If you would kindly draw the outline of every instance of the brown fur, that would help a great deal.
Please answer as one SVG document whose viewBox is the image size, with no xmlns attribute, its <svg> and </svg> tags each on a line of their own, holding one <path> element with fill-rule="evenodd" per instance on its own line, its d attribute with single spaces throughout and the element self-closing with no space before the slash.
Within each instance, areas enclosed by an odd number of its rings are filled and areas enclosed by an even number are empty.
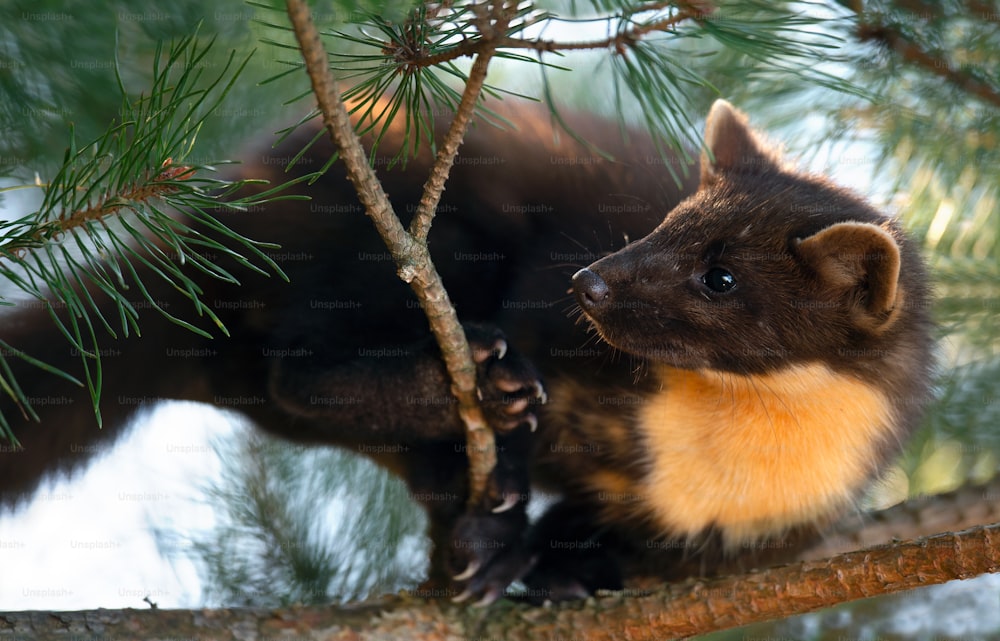
<svg viewBox="0 0 1000 641">
<path fill-rule="evenodd" d="M 644 395 L 639 412 L 630 412 L 633 427 L 645 445 L 630 488 L 615 478 L 606 489 L 641 497 L 634 509 L 663 534 L 691 536 L 717 530 L 728 547 L 829 521 L 846 508 L 912 430 L 927 397 L 932 345 L 927 307 L 927 283 L 919 257 L 898 226 L 854 196 L 821 180 L 784 167 L 748 127 L 744 115 L 718 101 L 709 116 L 700 190 L 673 210 L 652 234 L 599 261 L 576 277 L 578 299 L 602 337 L 622 350 L 645 358 L 655 375 L 655 390 Z M 734 279 L 732 291 L 713 291 L 704 279 L 719 268 Z"/>
<path fill-rule="evenodd" d="M 381 462 L 404 476 L 418 495 L 458 497 L 446 503 L 429 501 L 439 574 L 452 541 L 464 541 L 479 565 L 469 589 L 494 597 L 516 577 L 559 599 L 618 584 L 610 557 L 551 559 L 555 539 L 688 537 L 709 549 L 709 539 L 729 545 L 811 528 L 841 511 L 916 425 L 928 393 L 931 345 L 926 276 L 917 250 L 898 226 L 849 192 L 786 167 L 747 125 L 745 116 L 721 101 L 710 112 L 698 190 L 682 201 L 652 142 L 636 133 L 624 144 L 614 128 L 593 118 L 570 118 L 576 128 L 615 158 L 600 156 L 565 136 L 556 141 L 544 110 L 512 109 L 506 114 L 521 126 L 519 135 L 482 125 L 471 132 L 451 175 L 430 240 L 433 257 L 463 321 L 495 324 L 504 330 L 511 349 L 506 359 L 481 366 L 480 385 L 515 382 L 532 391 L 537 366 L 548 387 L 550 404 L 540 409 L 533 464 L 528 460 L 524 426 L 504 441 L 495 483 L 502 492 L 527 494 L 527 473 L 565 498 L 526 537 L 523 501 L 501 516 L 482 506 L 464 521 L 465 469 L 462 428 L 424 320 L 342 175 L 326 177 L 310 202 L 286 202 L 260 211 L 219 213 L 223 222 L 246 236 L 282 244 L 277 256 L 293 284 L 238 272 L 245 285 L 239 289 L 190 272 L 233 335 L 229 340 L 204 341 L 142 308 L 143 337 L 131 337 L 104 361 L 103 431 L 96 430 L 84 391 L 17 364 L 18 379 L 29 396 L 67 398 L 69 402 L 39 406 L 42 424 L 14 426 L 24 449 L 0 449 L 0 504 L 20 501 L 51 471 L 72 469 L 113 441 L 139 404 L 161 398 L 197 400 L 243 412 L 265 429 L 291 439 L 378 452 Z M 4 318 L 2 339 L 49 363 L 79 373 L 77 359 L 39 309 L 25 309 Z M 433 155 L 426 149 L 404 169 L 383 169 L 403 133 L 397 126 L 388 134 L 376 163 L 384 186 L 404 220 L 413 212 Z M 250 163 L 248 175 L 286 179 L 277 158 L 293 156 L 315 132 L 306 131 Z M 591 267 L 573 280 L 576 297 L 604 342 L 587 335 L 586 323 L 572 324 L 567 286 L 573 273 L 589 262 Z M 145 273 L 154 298 L 179 317 L 192 318 L 187 302 Z M 323 145 L 307 153 L 297 173 L 322 167 L 332 150 Z M 723 293 L 708 288 L 712 274 L 736 287 Z M 117 318 L 99 292 L 93 292 L 108 318 Z"/>
</svg>

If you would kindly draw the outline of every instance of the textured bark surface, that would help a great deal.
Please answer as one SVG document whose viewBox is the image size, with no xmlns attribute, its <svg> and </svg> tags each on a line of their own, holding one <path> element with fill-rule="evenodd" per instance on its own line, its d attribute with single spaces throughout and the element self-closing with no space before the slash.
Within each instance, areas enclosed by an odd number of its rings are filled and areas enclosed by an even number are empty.
<svg viewBox="0 0 1000 641">
<path fill-rule="evenodd" d="M 323 121 L 336 145 L 360 200 L 397 265 L 400 278 L 411 285 L 427 317 L 452 381 L 452 392 L 458 402 L 459 413 L 466 426 L 470 467 L 470 504 L 476 504 L 486 491 L 488 478 L 496 464 L 495 443 L 476 397 L 476 371 L 464 332 L 427 248 L 427 237 L 434 209 L 444 188 L 444 182 L 469 122 L 472 110 L 482 88 L 493 49 L 477 56 L 456 117 L 427 186 L 415 221 L 417 234 L 410 234 L 402 225 L 381 185 L 355 132 L 335 79 L 331 74 L 327 55 L 306 3 L 300 0 L 287 0 L 287 12 L 300 48 Z"/>
<path fill-rule="evenodd" d="M 913 539 L 932 535 L 942 532 L 954 532 L 985 524 L 1000 522 L 1000 476 L 986 484 L 965 486 L 949 493 L 912 499 L 883 510 L 858 514 L 844 519 L 817 544 L 803 550 L 791 561 L 820 559 L 881 544 L 888 541 Z"/>
<path fill-rule="evenodd" d="M 806 562 L 708 581 L 687 581 L 638 595 L 627 591 L 552 607 L 533 607 L 505 601 L 484 609 L 402 597 L 372 601 L 353 607 L 317 607 L 276 610 L 102 610 L 63 613 L 47 612 L 0 612 L 0 639 L 58 639 L 193 638 L 213 640 L 281 638 L 374 640 L 411 639 L 418 640 L 499 639 L 550 640 L 571 638 L 581 640 L 659 640 L 689 636 L 807 612 L 848 601 L 1000 571 L 1000 523 L 847 553 L 825 560 Z"/>
</svg>

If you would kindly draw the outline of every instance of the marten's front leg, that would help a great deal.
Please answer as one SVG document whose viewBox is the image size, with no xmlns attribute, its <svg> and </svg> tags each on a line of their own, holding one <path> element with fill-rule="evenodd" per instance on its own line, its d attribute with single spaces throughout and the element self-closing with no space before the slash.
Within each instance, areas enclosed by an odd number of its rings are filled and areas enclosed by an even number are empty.
<svg viewBox="0 0 1000 641">
<path fill-rule="evenodd" d="M 411 346 L 359 351 L 359 357 L 332 363 L 317 355 L 305 358 L 276 359 L 272 365 L 270 395 L 289 413 L 308 420 L 266 426 L 290 438 L 343 445 L 393 455 L 376 457 L 404 476 L 415 498 L 428 508 L 435 550 L 430 579 L 439 586 L 446 573 L 456 581 L 464 594 L 488 601 L 498 598 L 510 582 L 521 577 L 530 567 L 521 542 L 527 525 L 525 509 L 530 493 L 528 473 L 531 432 L 536 424 L 535 406 L 545 398 L 537 370 L 513 348 L 496 328 L 472 324 L 464 326 L 477 367 L 477 386 L 485 417 L 497 437 L 497 465 L 489 481 L 487 491 L 478 505 L 468 506 L 468 465 L 464 429 L 437 346 L 429 339 Z"/>
</svg>

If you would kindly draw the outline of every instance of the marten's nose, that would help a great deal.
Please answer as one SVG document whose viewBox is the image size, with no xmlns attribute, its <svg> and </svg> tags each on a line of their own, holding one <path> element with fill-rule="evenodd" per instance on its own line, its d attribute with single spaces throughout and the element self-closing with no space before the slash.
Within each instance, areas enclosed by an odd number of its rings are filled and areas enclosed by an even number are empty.
<svg viewBox="0 0 1000 641">
<path fill-rule="evenodd" d="M 603 306 L 609 297 L 610 291 L 607 284 L 599 275 L 587 268 L 578 271 L 572 278 L 572 285 L 577 301 L 585 311 L 595 310 Z"/>
</svg>

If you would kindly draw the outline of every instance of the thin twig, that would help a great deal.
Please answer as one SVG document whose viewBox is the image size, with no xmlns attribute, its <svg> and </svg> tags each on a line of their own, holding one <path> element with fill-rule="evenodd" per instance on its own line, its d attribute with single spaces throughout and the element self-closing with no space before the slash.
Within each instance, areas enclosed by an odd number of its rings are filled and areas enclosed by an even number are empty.
<svg viewBox="0 0 1000 641">
<path fill-rule="evenodd" d="M 554 52 L 613 48 L 616 52 L 622 52 L 650 33 L 669 30 L 685 20 L 703 18 L 710 10 L 699 6 L 690 6 L 669 17 L 623 31 L 613 36 L 601 39 L 588 41 L 566 42 L 551 40 L 506 37 L 493 41 L 485 38 L 465 40 L 449 50 L 428 56 L 419 56 L 405 59 L 405 64 L 414 67 L 430 67 L 466 56 L 479 55 L 488 50 L 505 49 L 519 49 L 540 52 Z M 666 3 L 651 3 L 648 9 L 640 9 L 635 12 L 660 8 Z"/>
<path fill-rule="evenodd" d="M 426 242 L 430 227 L 447 179 L 474 112 L 485 82 L 488 66 L 497 48 L 495 38 L 486 38 L 480 42 L 485 45 L 475 59 L 469 74 L 463 94 L 425 186 L 416 212 L 409 229 L 411 234 L 422 242 Z M 512 12 L 508 10 L 494 27 L 494 33 L 502 33 L 506 31 Z"/>
<path fill-rule="evenodd" d="M 117 213 L 121 209 L 137 202 L 147 202 L 177 192 L 178 188 L 167 181 L 185 180 L 193 176 L 195 169 L 184 165 L 172 165 L 168 159 L 159 172 L 152 180 L 134 185 L 117 193 L 109 193 L 99 202 L 68 214 L 65 212 L 60 215 L 55 223 L 61 232 L 70 231 L 91 221 Z"/>
<path fill-rule="evenodd" d="M 136 203 L 145 203 L 179 191 L 177 186 L 166 181 L 185 180 L 193 176 L 194 168 L 182 165 L 171 165 L 168 160 L 154 178 L 145 180 L 129 186 L 116 193 L 107 191 L 98 202 L 70 211 L 63 211 L 54 219 L 41 223 L 23 236 L 0 245 L 0 257 L 4 257 L 40 247 L 54 237 L 71 232 L 91 222 L 115 215 L 124 208 L 135 207 Z M 30 185 L 36 187 L 42 185 Z"/>
<path fill-rule="evenodd" d="M 367 214 L 372 220 L 396 263 L 400 277 L 411 285 L 427 317 L 452 381 L 452 392 L 458 401 L 459 413 L 466 426 L 470 467 L 470 502 L 479 500 L 485 490 L 486 481 L 495 464 L 495 451 L 492 433 L 489 429 L 476 398 L 476 371 L 465 335 L 439 275 L 433 265 L 425 242 L 414 237 L 403 228 L 367 159 L 367 155 L 354 131 L 339 90 L 327 64 L 327 55 L 304 0 L 286 0 L 287 9 L 325 125 L 329 130 Z"/>
</svg>

